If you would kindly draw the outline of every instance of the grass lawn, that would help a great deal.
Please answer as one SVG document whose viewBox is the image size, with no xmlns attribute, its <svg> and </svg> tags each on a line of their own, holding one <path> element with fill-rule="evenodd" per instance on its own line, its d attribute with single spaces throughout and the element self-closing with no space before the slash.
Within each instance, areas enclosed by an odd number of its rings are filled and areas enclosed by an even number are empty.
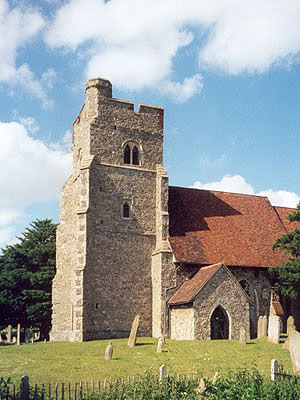
<svg viewBox="0 0 300 400">
<path fill-rule="evenodd" d="M 268 343 L 266 339 L 252 340 L 245 345 L 240 344 L 239 341 L 184 341 L 166 340 L 163 353 L 157 355 L 156 350 L 157 339 L 149 338 L 138 338 L 136 347 L 132 348 L 128 347 L 126 339 L 116 339 L 112 340 L 114 350 L 113 359 L 109 361 L 104 361 L 104 353 L 109 340 L 103 340 L 80 343 L 58 342 L 39 343 L 4 346 L 0 346 L 0 377 L 10 377 L 14 383 L 19 383 L 21 376 L 29 375 L 31 384 L 71 382 L 98 380 L 102 381 L 108 377 L 123 377 L 139 375 L 150 369 L 157 373 L 160 365 L 165 364 L 169 374 L 184 374 L 188 375 L 199 374 L 206 376 L 212 376 L 217 370 L 221 373 L 240 368 L 250 368 L 255 367 L 269 377 L 271 360 L 275 357 L 286 370 L 292 370 L 289 351 L 282 349 L 282 345 Z"/>
</svg>

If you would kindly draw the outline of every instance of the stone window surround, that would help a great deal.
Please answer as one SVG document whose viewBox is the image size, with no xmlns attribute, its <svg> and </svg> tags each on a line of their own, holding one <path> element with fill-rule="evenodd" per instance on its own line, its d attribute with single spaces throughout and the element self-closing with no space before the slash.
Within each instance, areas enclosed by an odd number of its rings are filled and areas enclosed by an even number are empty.
<svg viewBox="0 0 300 400">
<path fill-rule="evenodd" d="M 141 144 L 136 141 L 132 139 L 128 139 L 124 141 L 121 146 L 123 155 L 123 159 L 124 165 L 129 166 L 139 167 L 142 165 L 143 157 L 143 150 Z M 125 163 L 124 160 L 124 155 L 125 147 L 128 145 L 130 149 L 130 163 Z M 138 151 L 138 158 L 139 163 L 137 164 L 133 164 L 133 151 L 134 147 L 136 147 Z"/>
<path fill-rule="evenodd" d="M 133 200 L 131 199 L 124 199 L 121 206 L 121 215 L 123 220 L 132 220 L 132 210 Z M 129 217 L 124 216 L 124 207 L 126 203 L 129 207 Z"/>
</svg>

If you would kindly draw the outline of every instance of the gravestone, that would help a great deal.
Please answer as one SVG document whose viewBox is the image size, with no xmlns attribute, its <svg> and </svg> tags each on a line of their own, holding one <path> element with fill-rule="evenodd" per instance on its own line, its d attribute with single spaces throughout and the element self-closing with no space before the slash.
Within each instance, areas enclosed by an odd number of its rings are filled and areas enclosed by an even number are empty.
<svg viewBox="0 0 300 400">
<path fill-rule="evenodd" d="M 261 316 L 259 316 L 257 323 L 257 337 L 258 339 L 262 338 L 262 329 L 263 317 Z"/>
<path fill-rule="evenodd" d="M 263 336 L 261 337 L 267 337 L 268 335 L 268 319 L 266 315 L 263 316 L 262 327 L 262 334 Z"/>
<path fill-rule="evenodd" d="M 111 360 L 112 358 L 113 353 L 113 349 L 112 342 L 109 342 L 106 348 L 105 353 L 104 359 L 107 360 Z"/>
<path fill-rule="evenodd" d="M 289 316 L 287 320 L 287 333 L 289 334 L 294 331 L 296 331 L 296 326 L 295 328 L 294 320 L 293 316 Z"/>
<path fill-rule="evenodd" d="M 276 359 L 272 359 L 271 362 L 271 381 L 274 381 L 278 379 L 278 361 Z"/>
<path fill-rule="evenodd" d="M 164 380 L 165 379 L 167 378 L 167 370 L 165 365 L 161 365 L 160 368 L 160 382 L 161 384 Z"/>
<path fill-rule="evenodd" d="M 7 332 L 7 342 L 10 343 L 11 343 L 12 339 L 12 335 L 11 337 L 12 331 L 12 326 L 10 325 L 8 325 Z"/>
<path fill-rule="evenodd" d="M 21 325 L 19 324 L 17 324 L 17 345 L 20 345 L 21 341 Z"/>
<path fill-rule="evenodd" d="M 133 347 L 135 346 L 136 342 L 136 338 L 139 325 L 140 321 L 140 316 L 138 315 L 137 314 L 132 323 L 132 325 L 130 335 L 128 341 L 128 346 Z"/>
<path fill-rule="evenodd" d="M 279 343 L 280 333 L 280 317 L 278 316 L 270 315 L 269 317 L 268 336 L 268 340 L 273 343 Z"/>
<path fill-rule="evenodd" d="M 240 330 L 240 343 L 245 345 L 247 340 L 246 337 L 246 331 L 244 327 L 241 327 Z"/>
<path fill-rule="evenodd" d="M 25 343 L 29 343 L 30 342 L 31 330 L 30 328 L 26 328 L 25 331 Z"/>
<path fill-rule="evenodd" d="M 164 343 L 162 338 L 160 338 L 157 344 L 157 353 L 162 353 L 163 343 Z"/>
<path fill-rule="evenodd" d="M 16 340 L 18 346 L 19 344 L 20 346 L 20 342 L 21 328 L 19 323 L 17 326 L 17 342 Z"/>
<path fill-rule="evenodd" d="M 16 344 L 17 343 L 17 339 L 16 336 L 13 336 L 12 341 L 11 343 Z"/>
<path fill-rule="evenodd" d="M 289 346 L 290 354 L 294 372 L 295 374 L 300 372 L 300 333 L 296 331 L 294 331 L 290 333 L 289 338 Z"/>
</svg>

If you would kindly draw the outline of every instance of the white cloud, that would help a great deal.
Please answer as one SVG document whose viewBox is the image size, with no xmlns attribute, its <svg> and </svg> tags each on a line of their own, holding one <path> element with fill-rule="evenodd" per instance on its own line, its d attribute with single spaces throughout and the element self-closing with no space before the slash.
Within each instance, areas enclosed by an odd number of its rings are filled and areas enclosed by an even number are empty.
<svg viewBox="0 0 300 400">
<path fill-rule="evenodd" d="M 24 7 L 20 6 L 10 9 L 7 0 L 0 0 L 0 82 L 7 84 L 11 87 L 11 95 L 21 87 L 25 89 L 41 101 L 44 108 L 51 107 L 52 104 L 48 97 L 47 92 L 49 88 L 49 79 L 53 79 L 53 70 L 50 70 L 43 74 L 40 80 L 36 79 L 29 65 L 25 63 L 17 66 L 18 51 L 23 47 L 39 33 L 45 25 L 44 19 L 40 13 L 29 6 Z"/>
<path fill-rule="evenodd" d="M 17 219 L 21 217 L 26 207 L 33 203 L 41 203 L 58 199 L 61 187 L 66 178 L 71 173 L 71 153 L 61 149 L 56 150 L 52 149 L 41 141 L 33 138 L 29 135 L 24 125 L 16 122 L 4 123 L 0 121 L 0 162 L 1 166 L 0 173 L 0 225 L 1 229 L 0 236 L 0 247 L 2 242 L 5 243 L 11 239 L 12 232 L 15 231 L 14 225 Z"/>
<path fill-rule="evenodd" d="M 296 207 L 296 206 L 300 200 L 300 197 L 295 193 L 282 190 L 276 191 L 270 189 L 258 192 L 255 192 L 253 186 L 246 182 L 246 181 L 242 176 L 238 175 L 233 175 L 227 174 L 219 181 L 215 181 L 207 183 L 202 183 L 199 181 L 195 182 L 192 187 L 199 189 L 212 190 L 255 195 L 264 196 L 268 197 L 272 205 L 290 207 Z"/>
<path fill-rule="evenodd" d="M 226 155 L 223 153 L 221 156 L 216 159 L 212 160 L 205 154 L 203 154 L 200 158 L 200 166 L 207 167 L 215 167 L 219 165 L 223 164 L 224 160 L 226 159 Z"/>
<path fill-rule="evenodd" d="M 32 117 L 21 117 L 20 120 L 21 124 L 27 129 L 29 133 L 36 133 L 40 129 L 38 125 L 36 120 Z"/>
<path fill-rule="evenodd" d="M 183 83 L 174 81 L 173 76 L 179 51 L 193 42 L 198 48 L 198 56 L 195 52 L 194 64 L 198 64 L 199 69 L 215 68 L 230 74 L 249 73 L 262 73 L 272 66 L 282 64 L 289 65 L 299 61 L 300 41 L 300 2 L 295 0 L 255 0 L 251 1 L 237 0 L 219 1 L 177 0 L 175 5 L 173 0 L 111 0 L 107 3 L 103 0 L 70 0 L 60 7 L 46 34 L 46 42 L 52 47 L 63 47 L 75 52 L 81 48 L 87 55 L 86 78 L 101 76 L 108 78 L 120 88 L 137 89 L 151 86 L 172 97 L 177 101 L 184 101 L 202 89 L 202 80 L 199 74 L 184 78 Z"/>
</svg>

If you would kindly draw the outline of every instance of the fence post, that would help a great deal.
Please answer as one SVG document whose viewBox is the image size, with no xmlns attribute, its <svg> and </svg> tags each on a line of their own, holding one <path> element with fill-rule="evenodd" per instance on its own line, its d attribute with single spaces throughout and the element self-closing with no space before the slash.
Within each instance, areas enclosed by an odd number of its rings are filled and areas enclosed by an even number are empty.
<svg viewBox="0 0 300 400">
<path fill-rule="evenodd" d="M 271 381 L 274 381 L 278 379 L 278 361 L 276 359 L 272 359 L 271 362 Z"/>
<path fill-rule="evenodd" d="M 20 391 L 21 400 L 28 400 L 29 398 L 29 377 L 25 375 L 21 378 Z"/>
</svg>

